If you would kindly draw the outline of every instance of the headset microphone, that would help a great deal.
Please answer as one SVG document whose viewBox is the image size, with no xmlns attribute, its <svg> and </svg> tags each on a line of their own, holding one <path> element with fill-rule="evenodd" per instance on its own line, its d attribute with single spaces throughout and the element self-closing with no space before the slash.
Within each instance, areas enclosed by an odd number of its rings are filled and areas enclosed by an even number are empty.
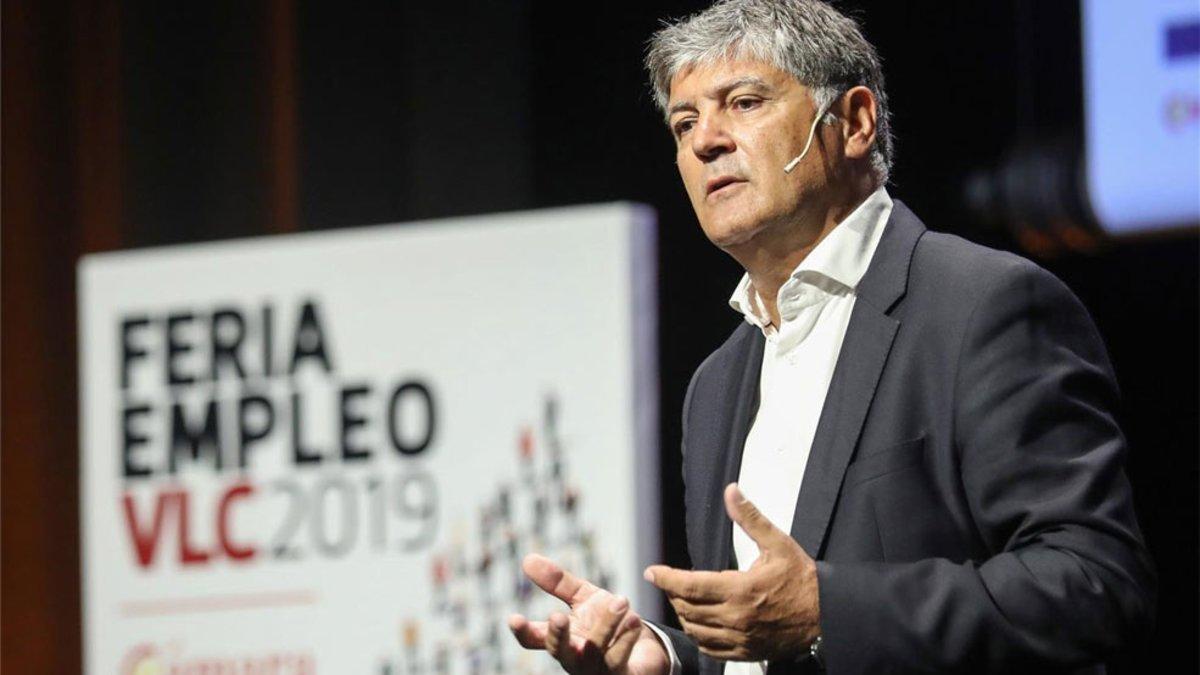
<svg viewBox="0 0 1200 675">
<path fill-rule="evenodd" d="M 790 173 L 806 155 L 809 150 L 813 140 L 817 126 L 828 113 L 836 99 L 823 106 L 815 117 L 812 125 L 805 145 L 801 153 L 787 164 L 783 169 L 785 173 Z"/>
</svg>

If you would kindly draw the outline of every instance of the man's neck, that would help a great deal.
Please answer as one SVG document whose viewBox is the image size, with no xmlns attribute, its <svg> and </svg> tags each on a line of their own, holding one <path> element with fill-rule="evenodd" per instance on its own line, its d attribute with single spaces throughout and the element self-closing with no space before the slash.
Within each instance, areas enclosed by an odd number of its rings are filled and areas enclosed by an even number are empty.
<svg viewBox="0 0 1200 675">
<path fill-rule="evenodd" d="M 853 198 L 841 201 L 825 209 L 819 215 L 805 218 L 787 227 L 778 228 L 748 242 L 738 250 L 730 252 L 743 266 L 750 278 L 752 288 L 774 327 L 781 326 L 777 299 L 780 288 L 786 283 L 795 269 L 830 232 L 866 200 L 875 189 L 862 192 L 856 193 Z"/>
</svg>

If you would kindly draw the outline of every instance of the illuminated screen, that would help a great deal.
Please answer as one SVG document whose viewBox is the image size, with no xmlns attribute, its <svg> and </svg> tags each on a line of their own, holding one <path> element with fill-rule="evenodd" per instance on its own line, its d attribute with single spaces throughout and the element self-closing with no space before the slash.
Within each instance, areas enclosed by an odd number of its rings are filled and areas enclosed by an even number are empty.
<svg viewBox="0 0 1200 675">
<path fill-rule="evenodd" d="M 1200 4 L 1193 0 L 1158 0 L 1142 2 L 1116 2 L 1112 0 L 1082 0 L 1085 87 L 1087 184 L 1091 203 L 1101 225 L 1111 233 L 1121 234 L 1200 223 Z"/>
</svg>

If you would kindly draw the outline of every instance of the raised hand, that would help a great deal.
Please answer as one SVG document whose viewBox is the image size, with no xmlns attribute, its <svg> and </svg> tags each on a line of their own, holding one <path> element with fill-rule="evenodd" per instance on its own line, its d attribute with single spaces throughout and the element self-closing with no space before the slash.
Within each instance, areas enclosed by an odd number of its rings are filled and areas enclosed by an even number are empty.
<svg viewBox="0 0 1200 675">
<path fill-rule="evenodd" d="M 545 649 L 571 674 L 666 675 L 670 670 L 669 656 L 658 638 L 629 607 L 628 600 L 571 574 L 543 556 L 531 554 L 524 559 L 522 566 L 525 573 L 536 586 L 566 603 L 570 613 L 553 612 L 546 621 L 531 621 L 522 615 L 514 614 L 508 619 L 509 626 L 519 643 L 527 649 Z"/>
<path fill-rule="evenodd" d="M 646 579 L 667 593 L 686 633 L 696 641 L 701 652 L 722 660 L 757 661 L 797 657 L 820 635 L 819 619 L 820 615 L 815 561 L 788 534 L 778 529 L 741 493 L 736 484 L 729 484 L 723 496 L 729 517 L 759 546 L 760 556 L 747 571 L 685 571 L 657 564 L 646 569 Z"/>
</svg>

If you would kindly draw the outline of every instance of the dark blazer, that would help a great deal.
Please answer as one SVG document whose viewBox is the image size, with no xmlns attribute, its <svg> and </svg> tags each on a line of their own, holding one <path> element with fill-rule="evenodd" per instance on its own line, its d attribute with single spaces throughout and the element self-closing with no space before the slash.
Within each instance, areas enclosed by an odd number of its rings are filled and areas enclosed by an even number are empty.
<svg viewBox="0 0 1200 675">
<path fill-rule="evenodd" d="M 1127 445 L 1113 415 L 1119 393 L 1102 341 L 1084 307 L 1058 279 L 1025 259 L 928 230 L 898 199 L 876 252 L 862 281 L 818 425 L 796 506 L 791 535 L 817 562 L 825 662 L 829 673 L 952 672 L 1102 672 L 1101 660 L 1147 630 L 1153 618 L 1155 577 L 1133 511 L 1130 489 L 1122 467 Z M 743 445 L 755 414 L 764 341 L 761 331 L 744 322 L 695 372 L 684 401 L 683 469 L 688 549 L 695 569 L 724 570 L 732 565 L 731 524 L 723 508 L 722 489 L 738 475 Z M 720 673 L 724 664 L 704 656 L 682 632 L 668 632 L 687 672 Z M 807 671 L 812 665 L 803 657 L 792 663 L 771 663 L 771 673 Z"/>
</svg>

